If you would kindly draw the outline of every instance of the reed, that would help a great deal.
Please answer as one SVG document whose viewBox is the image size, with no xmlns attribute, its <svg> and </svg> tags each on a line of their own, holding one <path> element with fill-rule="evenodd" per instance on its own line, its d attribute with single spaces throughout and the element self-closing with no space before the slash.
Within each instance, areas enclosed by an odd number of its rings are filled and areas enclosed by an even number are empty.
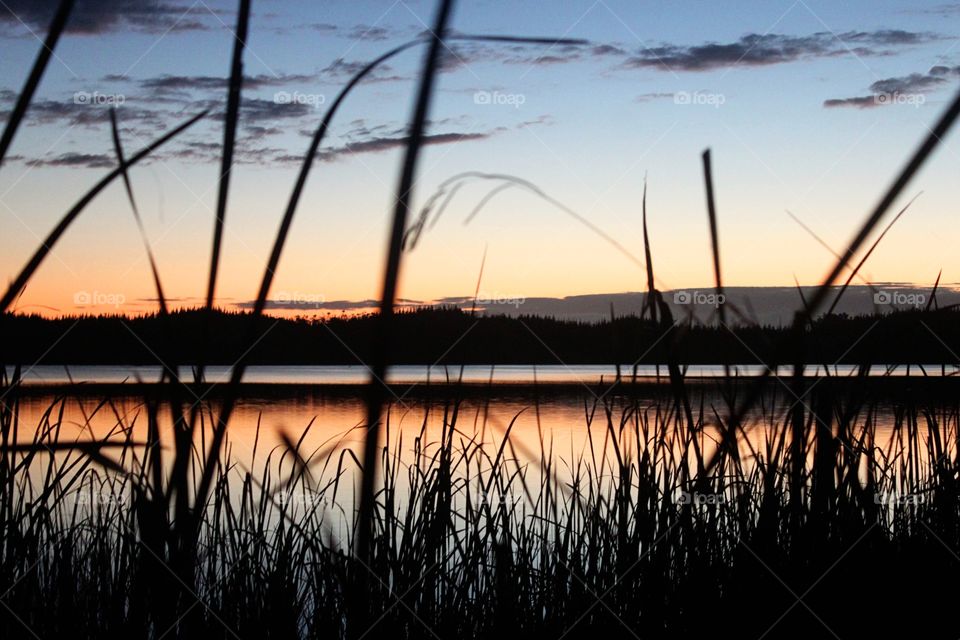
<svg viewBox="0 0 960 640">
<path fill-rule="evenodd" d="M 382 63 L 416 46 L 427 44 L 391 221 L 373 366 L 359 452 L 349 445 L 346 433 L 316 444 L 313 423 L 262 452 L 259 425 L 249 462 L 234 456 L 227 427 L 241 392 L 247 354 L 233 366 L 227 391 L 214 402 L 201 395 L 202 372 L 190 383 L 168 368 L 158 384 L 138 385 L 141 402 L 131 415 L 108 397 L 83 412 L 82 434 L 109 420 L 105 436 L 73 438 L 64 420 L 71 393 L 54 398 L 35 423 L 24 424 L 22 369 L 0 367 L 0 623 L 4 637 L 264 637 L 341 638 L 502 637 L 685 637 L 731 630 L 748 637 L 915 635 L 956 638 L 956 624 L 948 613 L 959 588 L 927 575 L 957 560 L 960 543 L 960 406 L 954 398 L 884 400 L 830 378 L 806 380 L 800 359 L 790 385 L 748 385 L 728 374 L 714 390 L 687 385 L 678 352 L 683 326 L 657 291 L 643 198 L 644 261 L 584 218 L 520 177 L 472 172 L 444 182 L 413 224 L 408 224 L 415 173 L 445 38 L 548 45 L 562 40 L 448 33 L 453 1 L 441 0 L 432 34 L 401 45 L 374 60 L 348 82 L 324 115 L 310 142 L 266 265 L 249 325 L 255 335 L 309 173 L 333 118 L 350 91 Z M 391 362 L 392 320 L 402 258 L 468 179 L 497 184 L 468 218 L 504 189 L 519 187 L 553 203 L 645 269 L 649 298 L 645 311 L 666 335 L 667 393 L 646 398 L 622 392 L 622 379 L 584 395 L 585 448 L 559 452 L 534 401 L 538 438 L 534 446 L 515 434 L 519 413 L 505 426 L 488 421 L 492 389 L 484 407 L 471 407 L 452 384 L 444 401 L 425 401 L 418 431 L 399 427 L 380 382 Z M 960 115 L 958 95 L 905 166 L 795 321 L 795 331 L 781 344 L 765 378 L 790 354 L 802 353 L 805 327 L 824 304 L 831 287 Z M 167 311 L 158 271 L 140 222 L 127 169 L 206 116 L 202 112 L 127 158 L 113 117 L 111 121 L 117 165 L 63 216 L 0 299 L 0 312 L 7 313 L 54 245 L 93 199 L 117 178 L 122 178 L 149 257 L 163 317 Z M 221 172 L 206 303 L 212 311 L 240 105 L 250 1 L 241 0 L 225 111 Z M 73 3 L 64 1 L 0 140 L 1 162 L 26 111 Z M 710 152 L 703 156 L 716 292 L 724 292 Z M 885 234 L 885 229 L 848 278 L 847 285 Z M 874 614 L 881 605 L 898 614 L 894 620 Z"/>
<path fill-rule="evenodd" d="M 516 422 L 497 426 L 458 399 L 424 404 L 422 426 L 399 428 L 387 414 L 377 455 L 381 473 L 371 517 L 367 559 L 352 554 L 361 523 L 355 481 L 362 470 L 359 454 L 341 438 L 319 443 L 304 436 L 255 452 L 250 462 L 237 461 L 228 442 L 217 464 L 211 496 L 201 515 L 191 567 L 176 567 L 167 532 L 176 527 L 151 505 L 154 436 L 138 442 L 133 433 L 158 428 L 152 407 L 129 419 L 107 400 L 93 410 L 116 416 L 116 427 L 93 446 L 66 439 L 63 418 L 67 397 L 52 403 L 36 425 L 19 424 L 16 379 L 4 380 L 0 476 L 4 602 L 20 617 L 0 617 L 6 638 L 25 634 L 21 622 L 42 637 L 99 637 L 108 632 L 150 637 L 212 634 L 218 637 L 490 637 L 505 633 L 581 637 L 601 631 L 619 637 L 675 637 L 727 628 L 746 634 L 793 638 L 798 629 L 817 637 L 906 630 L 936 637 L 956 630 L 948 615 L 910 615 L 957 596 L 951 584 L 921 579 L 932 567 L 945 565 L 960 542 L 957 486 L 960 409 L 955 402 L 886 408 L 875 402 L 861 403 L 822 380 L 804 410 L 803 457 L 798 459 L 789 395 L 771 388 L 755 421 L 765 427 L 762 436 L 742 441 L 736 455 L 722 455 L 716 471 L 702 482 L 702 455 L 720 434 L 706 423 L 713 395 L 693 393 L 694 425 L 671 399 L 653 402 L 612 393 L 584 403 L 588 443 L 582 451 L 557 452 L 545 424 L 535 451 L 515 436 Z M 863 586 L 873 580 L 910 587 L 895 594 L 904 619 L 850 615 L 874 607 L 881 595 Z M 358 592 L 364 599 L 365 619 L 347 615 Z M 186 475 L 187 491 L 195 491 L 199 468 Z M 821 437 L 818 419 L 832 424 L 829 437 Z M 169 447 L 175 434 L 160 435 L 159 447 Z M 810 588 L 802 604 L 789 605 Z M 203 436 L 190 449 L 197 456 Z"/>
</svg>

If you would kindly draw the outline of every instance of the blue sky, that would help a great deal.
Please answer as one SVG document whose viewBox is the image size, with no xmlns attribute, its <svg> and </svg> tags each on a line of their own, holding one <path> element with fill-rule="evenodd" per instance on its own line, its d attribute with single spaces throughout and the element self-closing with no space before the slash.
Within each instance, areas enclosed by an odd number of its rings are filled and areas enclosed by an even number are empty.
<svg viewBox="0 0 960 640">
<path fill-rule="evenodd" d="M 452 24 L 456 32 L 574 38 L 589 41 L 579 47 L 452 43 L 431 113 L 434 142 L 423 155 L 414 201 L 420 206 L 445 179 L 464 171 L 511 174 L 530 181 L 629 249 L 639 260 L 630 260 L 566 213 L 520 188 L 498 194 L 468 226 L 462 223 L 491 184 L 468 184 L 404 263 L 401 296 L 421 301 L 472 293 L 485 250 L 484 288 L 491 297 L 559 296 L 644 289 L 640 202 L 646 175 L 654 264 L 661 289 L 708 286 L 712 278 L 699 153 L 712 148 L 726 280 L 742 286 L 817 282 L 834 257 L 786 214 L 788 210 L 838 252 L 960 84 L 959 4 L 884 2 L 491 2 L 459 2 Z M 202 107 L 223 108 L 235 16 L 233 2 L 81 0 L 0 176 L 0 268 L 12 278 L 62 213 L 113 164 L 106 104 L 117 103 L 128 154 Z M 221 304 L 229 306 L 252 298 L 310 133 L 352 68 L 423 31 L 436 7 L 431 2 L 288 2 L 256 0 L 245 62 L 247 82 L 219 290 Z M 410 109 L 422 48 L 401 55 L 349 98 L 309 182 L 273 291 L 294 300 L 365 300 L 376 296 L 404 128 Z M 220 125 L 214 120 L 202 123 L 132 173 L 136 194 L 170 296 L 193 305 L 203 293 L 215 204 Z M 150 272 L 120 183 L 101 195 L 56 248 L 22 298 L 19 308 L 76 311 L 77 291 L 121 294 L 128 313 L 152 309 Z M 960 260 L 953 248 L 959 144 L 954 134 L 912 185 L 908 197 L 924 192 L 866 265 L 866 275 L 875 281 L 930 283 L 942 267 L 944 282 L 960 282 Z M 26 75 L 56 2 L 0 2 L 0 110 L 8 110 Z"/>
</svg>

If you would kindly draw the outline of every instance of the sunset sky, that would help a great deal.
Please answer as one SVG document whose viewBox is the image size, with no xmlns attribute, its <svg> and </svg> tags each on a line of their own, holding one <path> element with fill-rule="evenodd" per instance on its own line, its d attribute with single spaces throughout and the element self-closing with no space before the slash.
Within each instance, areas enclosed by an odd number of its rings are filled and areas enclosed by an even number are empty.
<svg viewBox="0 0 960 640">
<path fill-rule="evenodd" d="M 640 205 L 645 175 L 655 269 L 662 290 L 711 285 L 712 275 L 700 153 L 712 148 L 725 279 L 733 286 L 812 284 L 823 276 L 835 258 L 789 216 L 787 210 L 839 252 L 960 85 L 960 4 L 874 0 L 697 2 L 478 0 L 458 2 L 452 23 L 457 32 L 585 39 L 585 45 L 529 46 L 451 42 L 432 108 L 431 143 L 422 156 L 414 198 L 417 210 L 445 179 L 465 171 L 512 174 L 530 181 L 626 247 L 637 259 L 631 260 L 559 208 L 519 188 L 499 193 L 469 225 L 462 224 L 493 184 L 466 186 L 405 260 L 400 296 L 421 301 L 473 294 L 485 250 L 482 290 L 490 297 L 552 297 L 645 289 Z M 224 105 L 237 3 L 217 0 L 80 0 L 0 174 L 0 269 L 10 281 L 64 212 L 114 165 L 106 104 L 116 103 L 128 156 L 192 113 Z M 434 1 L 255 0 L 245 63 L 246 84 L 218 292 L 218 304 L 232 309 L 253 298 L 309 138 L 337 91 L 359 64 L 419 34 L 433 21 Z M 423 47 L 399 56 L 347 100 L 313 170 L 275 281 L 273 298 L 338 308 L 377 297 L 405 125 L 410 114 Z M 184 306 L 202 304 L 211 245 L 222 129 L 210 118 L 131 171 L 135 193 L 169 296 Z M 140 312 L 156 308 L 149 268 L 122 185 L 118 181 L 92 203 L 48 258 L 16 306 L 21 312 Z M 957 205 L 960 138 L 954 133 L 913 183 L 904 199 L 923 193 L 864 269 L 872 281 L 931 284 L 942 267 L 944 283 L 960 282 Z M 0 0 L 0 115 L 6 116 L 27 75 L 57 1 Z"/>
</svg>

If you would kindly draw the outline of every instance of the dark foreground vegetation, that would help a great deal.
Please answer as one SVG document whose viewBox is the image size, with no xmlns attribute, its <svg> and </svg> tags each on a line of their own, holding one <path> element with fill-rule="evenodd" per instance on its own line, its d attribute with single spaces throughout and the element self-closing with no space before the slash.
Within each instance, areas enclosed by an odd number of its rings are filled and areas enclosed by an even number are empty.
<svg viewBox="0 0 960 640">
<path fill-rule="evenodd" d="M 675 327 L 634 316 L 593 323 L 534 317 L 479 316 L 454 308 L 430 308 L 396 314 L 393 361 L 398 364 L 665 364 L 672 359 L 689 364 L 766 364 L 774 361 L 843 364 L 960 364 L 960 311 L 953 309 L 904 311 L 876 316 L 829 316 L 813 322 L 807 331 L 801 348 L 781 348 L 792 332 L 791 327 L 697 324 L 679 318 Z M 8 314 L 0 317 L 0 350 L 8 363 L 39 364 L 157 364 L 158 359 L 171 364 L 234 364 L 242 355 L 252 364 L 360 364 L 372 361 L 378 318 L 372 315 L 324 320 L 259 318 L 252 333 L 250 314 L 195 310 L 140 317 L 86 316 L 54 319 Z"/>
<path fill-rule="evenodd" d="M 960 627 L 950 612 L 960 593 L 960 475 L 958 403 L 864 405 L 823 379 L 797 402 L 791 391 L 771 389 L 761 405 L 793 408 L 758 412 L 742 423 L 738 447 L 715 450 L 732 397 L 721 386 L 708 397 L 692 392 L 685 402 L 631 400 L 614 394 L 584 405 L 590 445 L 578 453 L 554 451 L 548 423 L 537 436 L 473 420 L 454 398 L 426 409 L 443 430 L 395 430 L 389 420 L 377 453 L 383 476 L 376 493 L 369 559 L 352 554 L 358 525 L 354 487 L 360 459 L 337 441 L 314 449 L 295 442 L 258 453 L 249 467 L 225 454 L 206 469 L 200 444 L 213 435 L 205 426 L 191 444 L 155 422 L 161 398 L 146 399 L 138 418 L 119 418 L 112 436 L 82 447 L 63 437 L 62 400 L 53 404 L 39 425 L 19 423 L 17 389 L 6 385 L 0 424 L 3 456 L 0 460 L 1 591 L 0 634 L 7 638 L 199 637 L 216 638 L 598 638 L 687 638 L 728 630 L 743 638 L 957 637 Z M 206 471 L 211 471 L 213 491 L 201 507 L 190 509 Z M 109 415 L 115 410 L 108 400 L 98 410 Z"/>
<path fill-rule="evenodd" d="M 625 361 L 661 343 L 670 395 L 649 401 L 608 393 L 583 407 L 589 447 L 569 452 L 552 449 L 549 424 L 542 424 L 532 447 L 529 435 L 487 424 L 483 414 L 465 417 L 455 396 L 428 409 L 440 422 L 440 430 L 399 433 L 382 380 L 389 364 L 439 355 L 477 318 L 441 311 L 407 316 L 395 314 L 401 260 L 450 198 L 430 199 L 416 221 L 410 215 L 417 163 L 446 39 L 568 45 L 569 41 L 466 34 L 450 29 L 453 0 L 441 0 L 432 30 L 380 56 L 358 72 L 331 102 L 311 139 L 248 317 L 214 314 L 216 283 L 243 80 L 242 62 L 251 2 L 240 0 L 223 122 L 224 139 L 205 312 L 170 315 L 148 243 L 160 315 L 149 319 L 82 319 L 84 342 L 66 342 L 56 361 L 98 362 L 100 347 L 128 362 L 157 362 L 157 354 L 179 363 L 229 361 L 232 377 L 214 407 L 191 391 L 205 380 L 202 366 L 187 383 L 168 368 L 134 415 L 122 414 L 107 397 L 93 412 L 114 418 L 107 436 L 63 423 L 68 394 L 51 403 L 37 425 L 22 422 L 20 370 L 0 368 L 0 626 L 3 638 L 495 638 L 663 637 L 828 638 L 899 637 L 956 638 L 960 525 L 960 403 L 953 392 L 925 401 L 908 394 L 886 401 L 866 400 L 856 387 L 837 388 L 835 379 L 804 379 L 803 364 L 845 362 L 955 362 L 957 338 L 952 312 L 901 314 L 882 319 L 820 319 L 844 276 L 848 285 L 885 233 L 874 233 L 960 115 L 960 94 L 947 105 L 814 293 L 805 299 L 790 330 L 742 329 L 760 358 L 744 357 L 726 328 L 696 329 L 677 323 L 656 288 L 643 201 L 644 256 L 649 302 L 642 317 L 591 327 L 529 319 L 531 333 L 521 322 L 485 317 L 481 337 L 455 361 L 470 362 L 481 347 L 485 364 L 517 356 L 499 344 L 530 348 L 529 333 L 541 335 L 570 362 Z M 381 63 L 414 46 L 425 49 L 397 187 L 378 315 L 332 327 L 284 322 L 280 340 L 256 358 L 288 352 L 342 361 L 343 354 L 317 337 L 329 328 L 348 332 L 372 370 L 358 452 L 335 440 L 310 449 L 302 444 L 311 426 L 245 465 L 233 456 L 227 430 L 251 353 L 236 353 L 266 334 L 268 297 L 303 189 L 331 121 L 348 93 Z M 8 314 L 57 242 L 100 191 L 120 179 L 139 221 L 128 169 L 208 114 L 198 113 L 135 154 L 125 155 L 115 117 L 111 121 L 117 165 L 64 215 L 0 297 L 0 314 Z M 765 385 L 719 380 L 712 402 L 685 382 L 680 364 L 709 354 L 739 362 L 796 365 L 796 376 L 783 382 L 767 371 Z M 0 365 L 17 364 L 74 332 L 60 323 L 5 315 Z M 70 14 L 73 0 L 63 0 L 0 138 L 2 164 Z M 703 159 L 717 297 L 724 293 L 709 153 Z M 126 321 L 157 346 L 151 359 L 136 345 Z M 542 191 L 510 176 L 468 174 L 480 179 Z M 574 213 L 589 228 L 632 257 L 622 245 Z"/>
</svg>

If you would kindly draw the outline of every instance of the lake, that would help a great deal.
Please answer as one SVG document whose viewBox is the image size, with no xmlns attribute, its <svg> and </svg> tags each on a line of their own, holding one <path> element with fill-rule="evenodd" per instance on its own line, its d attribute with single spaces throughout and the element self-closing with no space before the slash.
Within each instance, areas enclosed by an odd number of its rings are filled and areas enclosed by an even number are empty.
<svg viewBox="0 0 960 640">
<path fill-rule="evenodd" d="M 611 409 L 610 423 L 619 431 L 657 424 L 672 409 L 665 367 L 644 366 L 636 374 L 653 382 L 630 397 L 607 384 L 615 380 L 616 367 L 612 365 L 536 366 L 392 367 L 387 377 L 391 387 L 389 418 L 391 434 L 406 436 L 405 446 L 422 431 L 426 441 L 437 438 L 450 418 L 444 414 L 455 387 L 442 385 L 439 397 L 421 394 L 431 384 L 459 378 L 475 392 L 461 396 L 456 429 L 466 436 L 498 448 L 509 425 L 513 424 L 511 437 L 530 460 L 540 457 L 542 446 L 570 461 L 591 449 L 590 436 L 607 438 L 606 405 Z M 255 448 L 262 453 L 282 443 L 283 432 L 296 442 L 303 434 L 305 452 L 332 447 L 358 451 L 363 440 L 365 411 L 360 385 L 368 381 L 369 371 L 363 366 L 251 366 L 244 377 L 245 388 L 228 426 L 232 457 L 246 465 L 253 463 Z M 63 412 L 60 439 L 85 440 L 104 437 L 122 425 L 131 429 L 136 441 L 145 439 L 146 407 L 137 381 L 154 382 L 160 379 L 160 368 L 139 366 L 60 366 L 42 365 L 23 370 L 26 391 L 20 399 L 20 441 L 30 439 L 52 405 Z M 727 416 L 730 411 L 718 388 L 725 369 L 719 365 L 695 365 L 686 369 L 695 417 L 709 427 L 703 431 L 705 449 L 714 447 L 716 415 Z M 755 427 L 782 425 L 787 410 L 796 402 L 786 383 L 769 382 L 762 410 L 754 409 L 744 420 Z M 230 368 L 212 365 L 205 373 L 212 385 L 203 391 L 181 387 L 183 403 L 202 398 L 208 426 L 220 405 L 216 390 L 222 391 Z M 875 379 L 899 387 L 921 380 L 921 368 L 874 368 Z M 878 437 L 892 433 L 893 415 L 881 394 L 874 422 Z M 928 375 L 951 384 L 960 378 L 943 379 L 957 372 L 937 366 L 924 368 Z M 742 447 L 760 447 L 767 429 L 753 428 Z M 738 376 L 757 376 L 764 370 L 761 366 L 743 365 L 732 369 Z M 829 375 L 848 378 L 856 373 L 855 366 L 830 366 Z M 160 405 L 160 424 L 170 428 L 169 406 Z M 624 422 L 624 409 L 637 408 Z M 823 375 L 823 366 L 808 373 Z M 190 376 L 189 369 L 181 368 L 181 375 Z M 64 394 L 64 385 L 77 384 Z M 632 369 L 624 365 L 624 377 Z"/>
</svg>

